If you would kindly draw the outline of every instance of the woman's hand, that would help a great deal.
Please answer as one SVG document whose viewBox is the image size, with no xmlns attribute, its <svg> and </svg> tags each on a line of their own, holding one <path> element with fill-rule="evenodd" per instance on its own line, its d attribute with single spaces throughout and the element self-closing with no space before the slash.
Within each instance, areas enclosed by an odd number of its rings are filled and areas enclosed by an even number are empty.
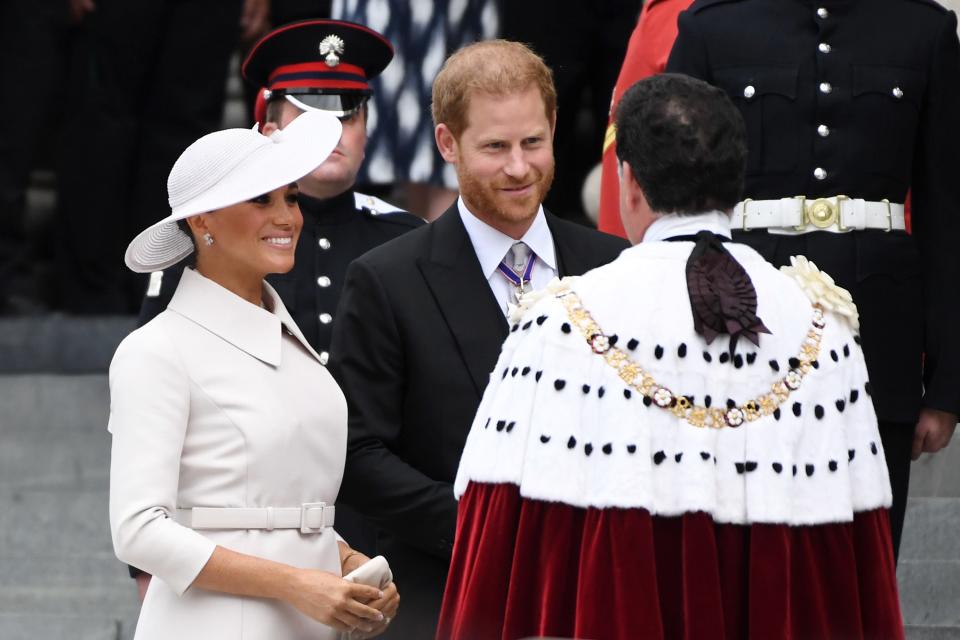
<svg viewBox="0 0 960 640">
<path fill-rule="evenodd" d="M 382 612 L 384 617 L 383 621 L 376 623 L 371 630 L 363 633 L 355 633 L 351 634 L 351 640 L 362 640 L 368 638 L 372 638 L 381 634 L 385 631 L 393 618 L 397 616 L 400 599 L 397 588 L 392 581 L 383 591 L 383 597 L 375 601 L 369 603 L 370 606 Z"/>
<path fill-rule="evenodd" d="M 370 558 L 364 554 L 349 547 L 341 543 L 340 547 L 341 557 L 341 574 L 345 576 L 360 566 L 366 563 Z"/>
<path fill-rule="evenodd" d="M 303 569 L 298 572 L 285 599 L 306 615 L 341 632 L 357 630 L 367 633 L 375 631 L 385 619 L 385 615 L 371 604 L 386 599 L 386 594 L 375 587 L 348 582 L 333 574 L 325 571 Z"/>
</svg>

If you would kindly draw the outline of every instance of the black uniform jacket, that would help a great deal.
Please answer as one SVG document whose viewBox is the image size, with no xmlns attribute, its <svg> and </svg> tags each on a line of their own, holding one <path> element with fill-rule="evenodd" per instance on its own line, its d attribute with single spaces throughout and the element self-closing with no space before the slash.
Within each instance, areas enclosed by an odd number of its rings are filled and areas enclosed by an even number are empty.
<svg viewBox="0 0 960 640">
<path fill-rule="evenodd" d="M 725 90 L 739 108 L 746 122 L 749 150 L 745 197 L 757 200 L 803 195 L 809 198 L 838 196 L 901 203 L 912 190 L 912 234 L 871 230 L 839 234 L 820 231 L 788 238 L 759 231 L 735 234 L 776 264 L 785 264 L 791 255 L 804 254 L 851 292 L 860 311 L 862 341 L 873 386 L 873 401 L 881 420 L 914 421 L 921 405 L 955 412 L 960 411 L 960 161 L 960 57 L 956 16 L 931 0 L 699 0 L 679 17 L 679 32 L 666 69 L 700 78 Z"/>
<path fill-rule="evenodd" d="M 298 197 L 304 223 L 296 249 L 294 269 L 285 274 L 274 274 L 267 277 L 268 282 L 277 290 L 286 307 L 313 348 L 320 354 L 328 351 L 337 314 L 336 310 L 348 264 L 363 253 L 412 229 L 424 225 L 423 219 L 399 210 L 375 198 L 349 190 L 326 201 L 312 198 L 301 193 Z M 144 324 L 166 308 L 175 290 L 184 266 L 182 262 L 163 272 L 159 291 L 148 292 L 141 309 L 140 324 Z"/>
<path fill-rule="evenodd" d="M 414 614 L 411 590 L 434 591 L 437 614 L 452 548 L 457 508 L 452 487 L 465 439 L 508 330 L 507 320 L 487 281 L 455 204 L 432 224 L 383 245 L 353 262 L 348 271 L 333 339 L 331 368 L 347 396 L 350 414 L 347 461 L 340 498 L 386 530 L 378 541 L 378 551 L 387 557 L 405 594 L 405 614 Z M 623 240 L 560 219 L 547 213 L 561 276 L 578 275 L 615 259 L 628 244 Z M 396 637 L 420 637 L 421 630 Z M 401 615 L 393 626 L 405 624 Z"/>
</svg>

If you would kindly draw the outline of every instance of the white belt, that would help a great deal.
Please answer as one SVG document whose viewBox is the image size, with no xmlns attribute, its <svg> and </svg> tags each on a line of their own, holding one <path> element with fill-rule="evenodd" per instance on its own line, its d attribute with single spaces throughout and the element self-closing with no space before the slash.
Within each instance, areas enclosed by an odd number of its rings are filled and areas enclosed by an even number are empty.
<svg viewBox="0 0 960 640">
<path fill-rule="evenodd" d="M 335 507 L 322 502 L 316 503 L 305 503 L 298 507 L 271 507 L 225 508 L 198 507 L 190 509 L 177 509 L 175 516 L 176 522 L 193 529 L 298 529 L 303 533 L 319 533 L 326 528 L 333 527 L 335 518 Z"/>
<path fill-rule="evenodd" d="M 904 206 L 887 201 L 875 202 L 849 198 L 842 195 L 828 198 L 808 199 L 803 196 L 773 200 L 744 200 L 735 206 L 731 219 L 731 228 L 735 230 L 767 229 L 772 233 L 791 235 L 817 231 L 840 233 L 856 230 L 877 229 L 888 231 L 905 230 Z"/>
</svg>

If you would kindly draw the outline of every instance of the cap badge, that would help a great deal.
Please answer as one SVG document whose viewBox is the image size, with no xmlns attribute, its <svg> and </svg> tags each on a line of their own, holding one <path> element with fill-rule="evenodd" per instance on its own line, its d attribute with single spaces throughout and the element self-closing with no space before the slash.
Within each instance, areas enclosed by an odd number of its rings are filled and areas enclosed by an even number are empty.
<svg viewBox="0 0 960 640">
<path fill-rule="evenodd" d="M 330 67 L 336 67 L 340 62 L 340 57 L 343 53 L 345 44 L 342 38 L 335 35 L 329 35 L 320 42 L 319 49 L 320 56 L 324 56 L 326 64 Z"/>
</svg>

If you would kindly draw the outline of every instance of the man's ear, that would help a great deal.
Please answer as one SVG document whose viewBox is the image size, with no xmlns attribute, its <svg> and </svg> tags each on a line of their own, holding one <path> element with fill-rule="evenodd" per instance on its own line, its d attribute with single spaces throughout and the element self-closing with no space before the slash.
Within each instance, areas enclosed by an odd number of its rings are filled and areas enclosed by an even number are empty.
<svg viewBox="0 0 960 640">
<path fill-rule="evenodd" d="M 435 129 L 435 138 L 438 150 L 445 161 L 452 164 L 457 162 L 457 155 L 458 143 L 456 138 L 446 124 L 440 122 Z"/>
</svg>

